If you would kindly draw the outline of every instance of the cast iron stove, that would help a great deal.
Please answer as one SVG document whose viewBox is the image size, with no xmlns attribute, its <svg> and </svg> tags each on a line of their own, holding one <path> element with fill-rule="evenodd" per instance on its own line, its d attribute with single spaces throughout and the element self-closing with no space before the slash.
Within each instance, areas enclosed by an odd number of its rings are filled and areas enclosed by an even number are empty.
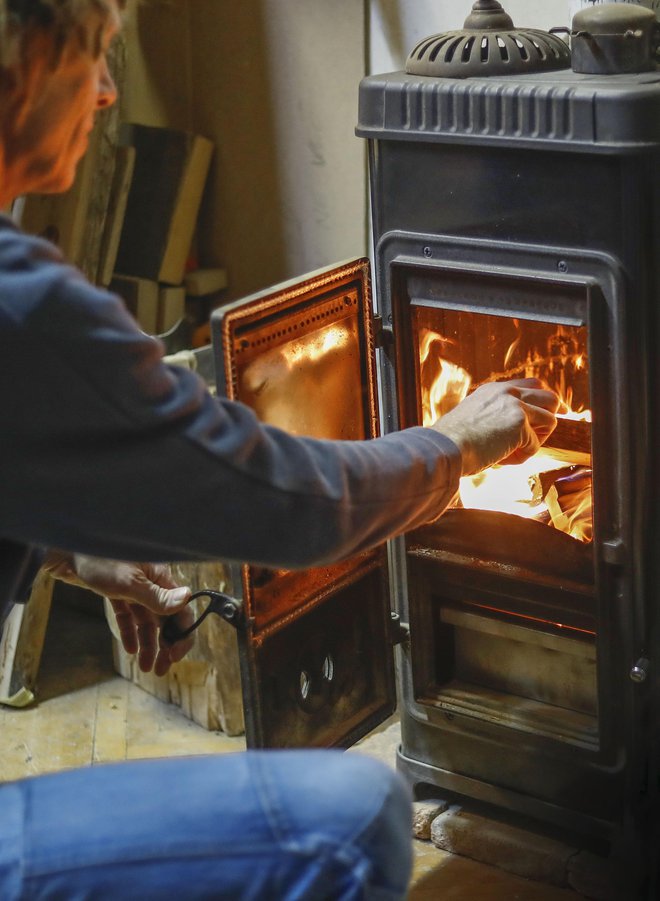
<svg viewBox="0 0 660 901">
<path fill-rule="evenodd" d="M 431 421 L 484 381 L 539 376 L 561 394 L 567 408 L 546 449 L 522 467 L 497 467 L 463 483 L 454 505 L 439 521 L 360 558 L 309 572 L 266 571 L 247 566 L 234 576 L 234 593 L 242 603 L 240 638 L 249 744 L 268 747 L 351 744 L 394 710 L 397 683 L 402 729 L 398 765 L 420 795 L 438 790 L 583 836 L 596 850 L 624 863 L 642 897 L 655 897 L 652 845 L 657 834 L 660 738 L 659 653 L 660 508 L 655 468 L 660 460 L 659 398 L 660 74 L 645 48 L 655 48 L 655 28 L 637 7 L 613 31 L 603 5 L 574 24 L 572 39 L 584 71 L 572 71 L 567 46 L 558 36 L 515 29 L 496 2 L 481 0 L 461 33 L 431 37 L 414 49 L 405 72 L 368 77 L 361 83 L 358 134 L 369 143 L 377 313 L 372 309 L 368 260 L 343 264 L 221 309 L 212 317 L 220 390 L 253 406 L 263 419 L 303 435 L 354 439 Z M 628 71 L 642 41 L 640 71 Z M 399 644 L 396 678 L 392 646 Z"/>
</svg>

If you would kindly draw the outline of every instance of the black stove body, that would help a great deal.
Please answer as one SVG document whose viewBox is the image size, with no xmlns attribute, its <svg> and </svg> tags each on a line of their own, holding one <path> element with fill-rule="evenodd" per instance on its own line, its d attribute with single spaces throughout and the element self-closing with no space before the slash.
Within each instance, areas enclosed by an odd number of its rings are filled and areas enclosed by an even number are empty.
<svg viewBox="0 0 660 901">
<path fill-rule="evenodd" d="M 368 438 L 378 434 L 378 391 L 384 432 L 426 422 L 481 381 L 535 375 L 551 383 L 574 410 L 549 441 L 551 461 L 523 474 L 532 496 L 520 501 L 518 488 L 498 488 L 500 501 L 482 499 L 482 484 L 461 486 L 461 501 L 435 523 L 356 560 L 301 574 L 244 568 L 234 574 L 234 593 L 243 605 L 239 628 L 249 743 L 262 746 L 349 745 L 394 710 L 397 683 L 402 730 L 398 766 L 421 794 L 444 792 L 578 834 L 598 850 L 622 859 L 648 881 L 650 842 L 657 831 L 660 745 L 660 508 L 656 466 L 660 458 L 660 271 L 660 71 L 586 76 L 569 70 L 456 79 L 399 73 L 365 78 L 361 85 L 358 132 L 369 144 L 377 314 L 371 306 L 368 261 L 357 261 L 266 292 L 215 312 L 213 332 L 220 391 L 252 404 L 265 420 L 318 437 Z M 343 336 L 326 358 L 327 389 L 310 369 L 333 329 Z M 279 384 L 271 401 L 253 386 Z M 399 644 L 396 677 L 391 648 Z M 439 357 L 441 372 L 428 370 Z"/>
<path fill-rule="evenodd" d="M 377 293 L 393 337 L 382 360 L 389 428 L 419 422 L 413 358 L 421 323 L 454 343 L 453 355 L 483 381 L 492 375 L 549 375 L 535 366 L 497 365 L 506 355 L 489 351 L 504 328 L 507 344 L 537 330 L 529 345 L 547 346 L 561 328 L 587 366 L 573 386 L 593 415 L 586 449 L 593 475 L 590 542 L 526 518 L 507 522 L 507 513 L 454 509 L 436 525 L 400 543 L 393 575 L 400 612 L 411 628 L 410 653 L 402 667 L 403 699 L 400 765 L 413 782 L 429 784 L 589 834 L 634 855 L 657 815 L 658 767 L 658 548 L 660 521 L 654 471 L 660 452 L 658 344 L 660 338 L 658 257 L 660 169 L 660 73 L 596 76 L 566 71 L 498 78 L 430 79 L 400 73 L 366 79 L 361 86 L 359 134 L 369 139 Z M 549 443 L 577 450 L 573 442 L 557 435 Z"/>
</svg>

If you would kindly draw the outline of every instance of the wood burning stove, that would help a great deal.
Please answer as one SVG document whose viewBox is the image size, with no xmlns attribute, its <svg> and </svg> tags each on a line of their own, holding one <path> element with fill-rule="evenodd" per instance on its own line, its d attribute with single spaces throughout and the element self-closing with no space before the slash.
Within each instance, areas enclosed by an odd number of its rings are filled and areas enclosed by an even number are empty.
<svg viewBox="0 0 660 901">
<path fill-rule="evenodd" d="M 660 509 L 654 465 L 660 458 L 658 343 L 660 336 L 660 274 L 656 263 L 660 226 L 660 73 L 648 60 L 645 72 L 582 75 L 561 66 L 559 40 L 517 35 L 502 19 L 484 21 L 500 4 L 481 0 L 472 34 L 428 39 L 411 54 L 407 72 L 366 78 L 361 85 L 358 134 L 369 141 L 378 314 L 372 312 L 367 261 L 346 264 L 218 310 L 212 319 L 220 390 L 253 405 L 264 419 L 298 432 L 323 437 L 367 438 L 378 433 L 376 367 L 379 373 L 383 431 L 428 422 L 478 384 L 495 379 L 539 375 L 561 394 L 566 408 L 547 449 L 523 467 L 501 467 L 463 482 L 456 503 L 439 521 L 358 559 L 307 573 L 270 572 L 247 567 L 235 578 L 234 593 L 242 599 L 241 641 L 249 743 L 268 746 L 352 743 L 394 709 L 394 682 L 399 682 L 402 731 L 399 766 L 420 793 L 430 786 L 579 834 L 638 873 L 640 890 L 653 898 L 650 846 L 657 831 L 660 739 L 659 652 Z M 427 74 L 430 56 L 438 66 L 448 54 L 452 72 Z M 501 74 L 512 45 L 523 62 Z M 393 644 L 400 644 L 397 681 L 391 664 Z M 495 75 L 482 63 L 498 53 Z"/>
</svg>

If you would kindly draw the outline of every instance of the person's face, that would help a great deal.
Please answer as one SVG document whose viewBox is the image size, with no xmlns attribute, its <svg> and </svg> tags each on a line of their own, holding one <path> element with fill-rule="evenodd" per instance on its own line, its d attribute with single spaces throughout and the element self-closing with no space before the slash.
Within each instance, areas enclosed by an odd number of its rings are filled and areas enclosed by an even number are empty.
<svg viewBox="0 0 660 901">
<path fill-rule="evenodd" d="M 55 71 L 47 65 L 47 53 L 39 54 L 39 46 L 33 47 L 31 56 L 23 71 L 22 89 L 17 92 L 14 116 L 4 117 L 2 139 L 4 160 L 3 192 L 9 200 L 23 193 L 55 193 L 67 190 L 73 182 L 77 166 L 87 147 L 96 111 L 112 104 L 116 98 L 116 88 L 108 70 L 106 53 L 120 26 L 119 12 L 113 1 L 111 15 L 103 18 L 97 13 L 90 13 L 86 25 L 88 32 L 84 47 L 76 35 L 70 37 Z M 97 56 L 95 51 L 96 39 L 100 35 L 101 52 Z M 45 39 L 37 37 L 35 44 Z"/>
</svg>

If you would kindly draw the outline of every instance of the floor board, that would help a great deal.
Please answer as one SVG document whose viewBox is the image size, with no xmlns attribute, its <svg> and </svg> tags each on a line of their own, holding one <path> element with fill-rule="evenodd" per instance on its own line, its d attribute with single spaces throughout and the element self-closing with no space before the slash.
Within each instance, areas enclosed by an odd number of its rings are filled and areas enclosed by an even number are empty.
<svg viewBox="0 0 660 901">
<path fill-rule="evenodd" d="M 207 731 L 186 718 L 177 707 L 159 701 L 114 673 L 109 633 L 99 609 L 55 603 L 49 624 L 40 672 L 37 704 L 30 709 L 14 710 L 0 707 L 0 733 L 3 737 L 0 778 L 5 781 L 68 768 L 131 759 L 181 755 L 236 752 L 244 749 L 244 739 Z M 484 865 L 442 852 L 428 842 L 415 841 L 415 870 L 409 901 L 550 901 L 575 901 L 580 897 L 573 892 L 534 883 Z M 358 750 L 393 764 L 392 735 L 397 725 L 391 721 L 363 742 Z"/>
</svg>

